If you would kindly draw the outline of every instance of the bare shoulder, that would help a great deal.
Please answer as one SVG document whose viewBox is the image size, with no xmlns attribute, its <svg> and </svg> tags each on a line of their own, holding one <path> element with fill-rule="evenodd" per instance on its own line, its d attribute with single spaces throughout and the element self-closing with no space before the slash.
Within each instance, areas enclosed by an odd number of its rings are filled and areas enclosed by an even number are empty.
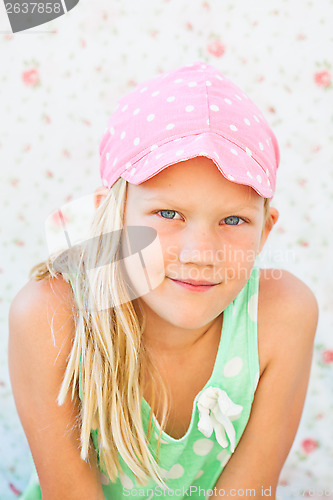
<svg viewBox="0 0 333 500">
<path fill-rule="evenodd" d="M 60 365 L 69 353 L 74 332 L 74 301 L 71 286 L 59 274 L 59 277 L 40 280 L 31 279 L 21 288 L 12 301 L 9 312 L 9 340 L 12 345 L 24 345 L 27 350 L 31 349 L 33 355 L 48 356 L 56 356 Z"/>
<path fill-rule="evenodd" d="M 8 356 L 10 378 L 17 411 L 27 438 L 40 480 L 42 497 L 51 500 L 58 498 L 68 498 L 68 491 L 72 492 L 74 498 L 86 499 L 91 498 L 102 498 L 101 487 L 95 453 L 90 454 L 90 464 L 80 458 L 80 429 L 78 424 L 80 416 L 80 402 L 76 385 L 73 399 L 70 388 L 64 403 L 60 406 L 57 399 L 67 366 L 75 335 L 74 300 L 70 284 L 60 277 L 37 281 L 32 279 L 19 291 L 12 301 L 9 314 L 9 333 Z"/>
<path fill-rule="evenodd" d="M 279 315 L 284 314 L 297 313 L 303 310 L 307 310 L 309 314 L 318 314 L 318 304 L 315 296 L 311 289 L 300 279 L 288 271 L 283 269 L 260 269 L 259 298 L 259 307 L 265 308 L 269 307 L 271 313 L 274 308 L 279 311 Z M 280 311 L 281 307 L 283 307 L 283 311 Z"/>
<path fill-rule="evenodd" d="M 56 278 L 39 280 L 31 279 L 21 288 L 12 301 L 9 312 L 9 344 L 8 353 L 9 369 L 14 396 L 20 418 L 25 420 L 27 385 L 31 391 L 41 394 L 46 391 L 53 396 L 62 378 L 75 334 L 75 329 L 73 311 L 74 303 L 70 285 L 60 276 Z M 44 404 L 45 400 L 35 398 L 35 403 L 37 407 Z"/>
<path fill-rule="evenodd" d="M 35 359 L 46 360 L 50 363 L 55 363 L 55 368 L 64 368 L 67 357 L 71 349 L 75 332 L 74 317 L 74 300 L 71 286 L 60 276 L 60 277 L 40 280 L 30 279 L 18 292 L 11 303 L 9 313 L 9 346 L 18 347 L 23 345 L 26 352 L 26 356 L 31 355 Z M 14 370 L 17 367 L 10 365 L 10 369 Z M 46 375 L 52 372 L 47 371 Z"/>
<path fill-rule="evenodd" d="M 260 275 L 258 305 L 258 337 L 262 350 L 263 370 L 276 353 L 287 348 L 299 348 L 303 345 L 304 349 L 313 343 L 317 325 L 319 310 L 317 300 L 312 290 L 300 279 L 288 271 L 281 269 L 260 269 Z"/>
<path fill-rule="evenodd" d="M 248 423 L 236 449 L 215 485 L 226 490 L 233 488 L 254 489 L 258 497 L 262 498 L 261 487 L 271 488 L 272 498 L 275 498 L 280 473 L 293 443 L 299 424 L 303 409 L 311 369 L 313 346 L 318 317 L 318 306 L 316 298 L 310 288 L 301 280 L 288 271 L 272 269 L 263 269 L 260 274 L 258 306 L 258 322 L 259 356 L 261 372 Z"/>
<path fill-rule="evenodd" d="M 36 280 L 32 278 L 20 289 L 13 299 L 10 310 L 11 313 L 17 311 L 21 312 L 25 311 L 26 313 L 31 310 L 32 313 L 37 310 L 46 306 L 49 308 L 55 307 L 56 310 L 63 313 L 72 311 L 74 306 L 73 294 L 72 289 L 70 284 L 64 280 L 62 276 L 59 275 L 56 277 L 48 279 Z"/>
</svg>

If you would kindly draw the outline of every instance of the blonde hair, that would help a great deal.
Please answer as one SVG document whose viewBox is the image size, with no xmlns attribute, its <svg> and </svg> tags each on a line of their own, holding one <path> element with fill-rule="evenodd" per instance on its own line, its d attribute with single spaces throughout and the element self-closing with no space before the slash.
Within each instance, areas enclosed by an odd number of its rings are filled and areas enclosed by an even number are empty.
<svg viewBox="0 0 333 500">
<path fill-rule="evenodd" d="M 270 231 L 274 225 L 274 221 L 270 213 L 270 200 L 267 198 L 265 198 L 264 201 L 264 221 L 262 233 L 264 232 L 266 226 Z"/>
<path fill-rule="evenodd" d="M 79 381 L 79 368 L 81 355 L 82 383 L 82 398 L 79 415 L 81 458 L 87 461 L 89 454 L 90 434 L 93 429 L 98 430 L 98 450 L 101 469 L 114 481 L 122 470 L 118 457 L 118 452 L 141 484 L 145 484 L 151 478 L 160 486 L 166 486 L 159 465 L 160 438 L 169 414 L 169 394 L 155 364 L 142 342 L 145 320 L 143 315 L 135 306 L 124 283 L 121 266 L 120 230 L 123 226 L 128 182 L 121 178 L 113 186 L 104 201 L 95 212 L 91 228 L 91 235 L 96 243 L 68 254 L 66 264 L 69 273 L 59 271 L 59 252 L 50 256 L 47 261 L 39 263 L 32 268 L 29 276 L 39 280 L 62 275 L 67 282 L 70 275 L 75 293 L 75 307 L 73 311 L 75 322 L 75 337 L 58 397 L 58 404 L 62 406 L 71 386 L 73 400 Z M 141 405 L 146 372 L 152 379 L 152 403 L 148 426 L 146 434 L 142 422 Z M 163 394 L 162 415 L 156 450 L 152 449 L 149 441 L 152 430 L 152 418 L 155 413 L 155 397 L 157 389 Z M 264 200 L 264 220 L 273 225 L 269 217 L 269 199 Z M 88 269 L 94 269 L 93 280 L 88 281 Z M 121 304 L 114 307 L 109 305 L 110 295 L 113 304 Z M 111 265 L 100 266 L 100 261 Z"/>
</svg>

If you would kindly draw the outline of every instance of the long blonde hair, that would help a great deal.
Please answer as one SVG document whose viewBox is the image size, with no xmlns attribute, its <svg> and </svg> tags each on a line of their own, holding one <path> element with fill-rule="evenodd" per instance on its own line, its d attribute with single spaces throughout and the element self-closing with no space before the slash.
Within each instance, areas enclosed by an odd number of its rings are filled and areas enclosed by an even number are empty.
<svg viewBox="0 0 333 500">
<path fill-rule="evenodd" d="M 121 177 L 113 186 L 103 203 L 99 206 L 94 215 L 91 228 L 91 236 L 94 244 L 68 253 L 66 263 L 68 272 L 59 270 L 59 252 L 50 256 L 47 261 L 34 265 L 29 276 L 39 280 L 61 275 L 73 284 L 75 305 L 73 312 L 75 319 L 75 337 L 58 397 L 58 404 L 62 406 L 71 386 L 73 399 L 78 386 L 80 358 L 82 374 L 82 399 L 78 424 L 80 428 L 81 459 L 88 460 L 91 429 L 97 429 L 100 466 L 113 483 L 122 470 L 118 458 L 118 452 L 142 485 L 152 478 L 159 486 L 166 487 L 159 465 L 159 454 L 160 438 L 169 414 L 169 394 L 155 364 L 142 342 L 142 335 L 145 325 L 145 319 L 142 313 L 134 304 L 124 283 L 121 266 L 120 230 L 123 226 L 127 191 L 127 182 Z M 152 380 L 152 402 L 148 428 L 145 434 L 142 422 L 141 405 L 146 372 Z M 152 417 L 155 413 L 155 397 L 157 389 L 163 396 L 162 414 L 156 450 L 152 449 L 149 441 L 152 430 Z M 264 211 L 265 221 L 269 221 L 269 200 L 265 198 Z M 89 277 L 88 269 L 94 269 L 93 278 Z M 118 304 L 115 308 L 110 306 L 110 296 L 112 304 Z M 101 266 L 101 261 L 110 265 Z"/>
</svg>

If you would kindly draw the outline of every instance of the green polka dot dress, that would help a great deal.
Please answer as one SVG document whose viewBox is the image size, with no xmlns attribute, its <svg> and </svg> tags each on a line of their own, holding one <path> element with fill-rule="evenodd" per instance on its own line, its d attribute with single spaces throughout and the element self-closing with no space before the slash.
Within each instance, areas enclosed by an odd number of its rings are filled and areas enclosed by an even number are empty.
<svg viewBox="0 0 333 500">
<path fill-rule="evenodd" d="M 203 388 L 194 399 L 191 421 L 186 434 L 179 439 L 174 439 L 163 431 L 161 436 L 160 453 L 160 464 L 165 482 L 172 492 L 165 491 L 152 480 L 144 486 L 138 484 L 133 473 L 119 455 L 119 460 L 123 471 L 113 484 L 104 471 L 100 469 L 104 495 L 106 500 L 116 500 L 136 496 L 147 499 L 155 498 L 172 494 L 178 498 L 190 496 L 192 500 L 207 497 L 208 490 L 212 489 L 240 440 L 249 418 L 254 395 L 259 379 L 259 367 L 257 327 L 258 293 L 260 271 L 259 267 L 254 267 L 248 281 L 233 302 L 225 309 L 220 342 L 212 375 Z M 37 475 L 33 474 L 26 492 L 20 498 L 26 500 L 36 500 L 41 498 Z M 150 405 L 142 398 L 142 415 L 145 432 L 148 427 Z M 156 449 L 159 425 L 155 417 L 153 417 L 154 430 L 151 439 L 152 447 Z M 92 430 L 92 439 L 97 450 L 97 431 Z M 80 371 L 80 398 L 82 397 Z"/>
</svg>

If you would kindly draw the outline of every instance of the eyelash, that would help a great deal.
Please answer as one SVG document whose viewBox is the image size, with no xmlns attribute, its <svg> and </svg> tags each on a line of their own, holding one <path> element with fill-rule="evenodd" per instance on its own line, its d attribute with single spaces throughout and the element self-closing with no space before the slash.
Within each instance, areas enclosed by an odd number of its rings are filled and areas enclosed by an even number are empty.
<svg viewBox="0 0 333 500">
<path fill-rule="evenodd" d="M 175 214 L 179 213 L 177 211 L 166 209 L 162 209 L 160 210 L 155 212 L 158 216 L 160 212 L 164 212 L 168 211 L 169 212 L 174 212 Z M 222 220 L 224 220 L 227 219 L 231 217 L 235 217 L 241 220 L 245 223 L 249 222 L 240 216 L 232 215 L 233 216 L 228 216 Z M 173 218 L 168 219 L 167 217 L 163 217 L 160 215 L 161 218 L 167 220 L 181 220 L 179 219 L 171 219 Z M 243 224 L 221 224 L 223 225 L 238 226 Z"/>
</svg>

